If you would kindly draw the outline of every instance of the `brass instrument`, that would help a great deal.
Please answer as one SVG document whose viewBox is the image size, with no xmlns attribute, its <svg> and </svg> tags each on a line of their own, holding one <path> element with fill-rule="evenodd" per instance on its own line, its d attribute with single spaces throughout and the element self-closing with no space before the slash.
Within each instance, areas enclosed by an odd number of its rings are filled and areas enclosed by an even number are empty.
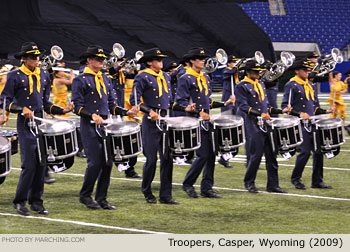
<svg viewBox="0 0 350 252">
<path fill-rule="evenodd" d="M 274 63 L 270 68 L 266 70 L 263 76 L 264 79 L 268 81 L 273 81 L 280 77 L 289 67 L 291 67 L 295 59 L 295 57 L 293 53 L 283 51 L 280 55 L 280 60 Z"/>
<path fill-rule="evenodd" d="M 318 72 L 316 76 L 322 76 L 334 70 L 336 65 L 342 63 L 344 59 L 343 58 L 341 51 L 337 48 L 333 48 L 331 51 L 331 54 L 325 55 L 321 55 L 318 59 L 317 57 L 317 62 L 312 70 Z"/>
<path fill-rule="evenodd" d="M 205 65 L 203 71 L 207 73 L 209 73 L 213 72 L 217 69 L 218 69 L 219 64 L 226 65 L 228 60 L 228 58 L 227 54 L 224 49 L 219 48 L 221 49 L 217 49 L 215 56 L 215 57 L 208 58 L 205 62 Z"/>
<path fill-rule="evenodd" d="M 103 69 L 106 70 L 107 70 L 113 67 L 118 60 L 119 57 L 119 59 L 125 56 L 125 51 L 124 47 L 120 44 L 118 43 L 114 43 L 112 47 L 112 54 L 111 52 L 109 58 L 104 61 L 104 64 Z"/>
<path fill-rule="evenodd" d="M 133 59 L 127 60 L 124 62 L 121 63 L 124 65 L 124 69 L 128 72 L 130 72 L 138 70 L 138 63 L 137 63 L 140 58 L 143 57 L 143 53 L 142 51 L 138 51 L 135 53 L 135 57 Z"/>
<path fill-rule="evenodd" d="M 265 61 L 264 56 L 260 51 L 256 51 L 254 55 L 254 57 L 248 58 L 243 58 L 236 62 L 235 67 L 239 67 L 238 68 L 245 66 L 246 62 L 251 61 L 249 60 L 254 60 L 259 64 L 263 64 Z"/>
<path fill-rule="evenodd" d="M 39 63 L 39 67 L 47 70 L 48 69 L 52 68 L 55 63 L 60 60 L 63 59 L 64 54 L 62 48 L 56 45 L 54 45 L 53 47 L 52 45 L 50 52 L 52 54 L 48 55 L 45 55 L 41 60 Z"/>
</svg>

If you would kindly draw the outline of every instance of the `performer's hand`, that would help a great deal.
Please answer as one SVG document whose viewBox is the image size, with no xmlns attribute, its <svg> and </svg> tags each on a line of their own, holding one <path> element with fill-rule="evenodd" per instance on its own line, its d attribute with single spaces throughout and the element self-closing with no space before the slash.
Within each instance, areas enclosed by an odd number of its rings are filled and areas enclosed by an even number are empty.
<svg viewBox="0 0 350 252">
<path fill-rule="evenodd" d="M 235 102 L 235 97 L 236 96 L 232 95 L 231 94 L 230 99 L 227 100 L 224 105 L 225 105 L 225 107 L 231 104 L 234 104 Z"/>
<path fill-rule="evenodd" d="M 266 113 L 262 113 L 261 116 L 263 120 L 270 120 L 271 119 L 270 115 Z"/>
<path fill-rule="evenodd" d="M 33 112 L 29 109 L 26 107 L 25 106 L 22 110 L 22 113 L 25 118 L 32 119 L 34 116 Z"/>
<path fill-rule="evenodd" d="M 8 120 L 8 118 L 5 114 L 4 117 L 2 114 L 0 117 L 0 125 L 4 125 Z"/>
<path fill-rule="evenodd" d="M 103 124 L 103 120 L 104 122 L 103 118 L 98 115 L 94 113 L 92 114 L 92 118 L 96 125 L 100 125 Z"/>
<path fill-rule="evenodd" d="M 138 114 L 140 110 L 140 107 L 138 106 L 133 106 L 131 110 L 136 114 Z"/>
<path fill-rule="evenodd" d="M 155 111 L 151 110 L 149 114 L 149 115 L 151 118 L 151 120 L 155 121 L 160 119 L 159 113 L 158 115 Z"/>
<path fill-rule="evenodd" d="M 325 113 L 333 113 L 335 108 L 333 105 L 332 107 L 331 107 L 325 111 L 327 112 Z"/>
<path fill-rule="evenodd" d="M 195 111 L 196 107 L 196 105 L 197 104 L 193 103 L 189 105 L 185 108 L 186 113 L 187 112 L 191 112 Z"/>
<path fill-rule="evenodd" d="M 63 109 L 63 110 L 64 113 L 68 113 L 72 111 L 73 111 L 74 107 L 75 107 L 73 102 L 71 102 L 67 107 Z"/>
<path fill-rule="evenodd" d="M 137 106 L 133 106 L 135 107 L 132 107 L 132 109 L 128 110 L 126 113 L 129 117 L 134 118 L 137 114 L 138 113 Z"/>
<path fill-rule="evenodd" d="M 305 120 L 311 119 L 310 118 L 310 117 L 308 113 L 301 112 L 300 114 L 300 118 L 304 119 Z"/>
<path fill-rule="evenodd" d="M 289 103 L 288 106 L 283 109 L 282 112 L 283 113 L 290 113 L 292 109 L 291 105 Z"/>
<path fill-rule="evenodd" d="M 202 111 L 199 113 L 203 120 L 206 121 L 210 120 L 210 115 L 209 114 Z"/>
</svg>

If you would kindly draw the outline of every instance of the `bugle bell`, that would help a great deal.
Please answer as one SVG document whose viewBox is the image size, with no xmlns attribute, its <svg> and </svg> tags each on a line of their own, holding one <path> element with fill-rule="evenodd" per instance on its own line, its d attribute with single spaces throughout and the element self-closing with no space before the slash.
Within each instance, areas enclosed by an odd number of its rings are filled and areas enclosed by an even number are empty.
<svg viewBox="0 0 350 252">
<path fill-rule="evenodd" d="M 254 53 L 254 57 L 248 58 L 243 58 L 236 62 L 235 67 L 239 67 L 238 68 L 245 65 L 247 61 L 253 60 L 257 62 L 259 64 L 263 64 L 265 61 L 264 56 L 261 51 L 257 51 Z"/>
<path fill-rule="evenodd" d="M 143 52 L 141 51 L 137 51 L 134 58 L 126 61 L 124 65 L 125 70 L 128 72 L 134 71 L 138 70 L 138 63 L 137 63 L 140 58 L 143 57 Z"/>
<path fill-rule="evenodd" d="M 331 51 L 331 54 L 325 55 L 321 55 L 317 60 L 317 62 L 314 67 L 313 70 L 318 72 L 317 76 L 322 76 L 334 70 L 336 65 L 342 63 L 344 59 L 343 58 L 341 51 L 337 48 L 333 48 Z"/>
<path fill-rule="evenodd" d="M 215 57 L 211 57 L 209 58 L 205 61 L 204 72 L 209 73 L 213 72 L 218 68 L 219 64 L 224 65 L 226 65 L 228 60 L 228 58 L 227 54 L 224 49 L 219 48 L 216 52 Z"/>
<path fill-rule="evenodd" d="M 55 45 L 51 47 L 50 51 L 50 55 L 45 55 L 41 60 L 39 63 L 39 67 L 44 69 L 48 69 L 52 68 L 54 64 L 58 61 L 63 59 L 64 55 L 63 51 L 60 46 Z"/>
<path fill-rule="evenodd" d="M 118 60 L 119 57 L 119 59 L 124 57 L 125 55 L 125 50 L 123 46 L 119 43 L 114 43 L 112 47 L 112 52 L 111 52 L 109 57 L 104 63 L 103 69 L 107 70 L 113 67 Z"/>
<path fill-rule="evenodd" d="M 291 67 L 295 59 L 295 57 L 293 53 L 283 51 L 280 55 L 280 60 L 274 63 L 270 68 L 266 70 L 263 76 L 264 79 L 268 81 L 273 81 L 280 77 L 289 67 Z"/>
</svg>

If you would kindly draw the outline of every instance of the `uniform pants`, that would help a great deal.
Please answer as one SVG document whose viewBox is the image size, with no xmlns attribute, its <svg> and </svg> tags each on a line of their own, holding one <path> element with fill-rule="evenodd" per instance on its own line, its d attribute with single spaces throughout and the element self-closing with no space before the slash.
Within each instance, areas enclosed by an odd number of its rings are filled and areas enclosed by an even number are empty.
<svg viewBox="0 0 350 252">
<path fill-rule="evenodd" d="M 172 180 L 173 164 L 173 160 L 169 152 L 165 157 L 163 154 L 163 132 L 158 129 L 155 122 L 148 119 L 148 114 L 144 114 L 142 126 L 143 153 L 146 157 L 146 161 L 143 167 L 142 182 L 142 192 L 146 197 L 152 194 L 151 184 L 155 176 L 158 157 L 156 156 L 159 151 L 160 163 L 160 189 L 159 198 L 163 200 L 168 200 L 172 199 Z"/>
<path fill-rule="evenodd" d="M 303 141 L 298 147 L 299 154 L 297 155 L 296 160 L 295 166 L 292 173 L 291 180 L 292 183 L 301 180 L 302 174 L 310 156 L 312 150 L 313 152 L 313 159 L 312 182 L 313 185 L 317 185 L 323 182 L 323 153 L 315 153 L 314 150 L 313 139 L 312 134 L 308 132 L 302 126 Z"/>
<path fill-rule="evenodd" d="M 213 151 L 212 139 L 210 133 L 210 131 L 206 131 L 201 128 L 201 146 L 196 152 L 197 157 L 192 164 L 184 179 L 183 184 L 185 186 L 193 186 L 203 169 L 201 185 L 201 192 L 206 192 L 211 189 L 212 189 L 214 182 L 215 155 Z"/>
<path fill-rule="evenodd" d="M 80 198 L 87 197 L 91 196 L 96 182 L 97 180 L 97 184 L 95 196 L 95 200 L 99 202 L 99 201 L 106 200 L 108 188 L 110 183 L 110 176 L 113 163 L 106 163 L 103 147 L 102 140 L 100 136 L 96 132 L 95 128 L 95 124 L 91 124 L 89 119 L 81 118 L 81 133 L 83 144 L 87 158 L 87 167 L 85 173 L 83 185 L 80 192 Z"/>
</svg>

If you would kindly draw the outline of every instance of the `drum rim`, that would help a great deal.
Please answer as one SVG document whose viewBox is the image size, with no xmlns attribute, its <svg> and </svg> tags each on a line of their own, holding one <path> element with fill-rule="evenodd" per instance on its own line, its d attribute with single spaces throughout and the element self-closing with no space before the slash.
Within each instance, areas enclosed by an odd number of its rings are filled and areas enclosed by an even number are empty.
<svg viewBox="0 0 350 252">
<path fill-rule="evenodd" d="M 1 138 L 7 139 L 6 140 L 7 142 L 8 143 L 2 146 L 0 146 L 0 154 L 2 154 L 6 153 L 11 150 L 11 142 L 7 137 L 1 136 L 0 137 Z"/>
<path fill-rule="evenodd" d="M 299 118 L 298 118 L 294 116 L 290 117 L 280 117 L 273 120 L 270 120 L 266 121 L 267 125 L 273 128 L 288 128 L 297 126 L 301 123 L 300 122 Z M 284 119 L 286 122 L 286 124 L 284 125 L 274 125 L 274 122 L 279 122 L 283 121 Z M 287 118 L 288 120 L 288 121 L 286 120 Z"/>
<path fill-rule="evenodd" d="M 170 130 L 186 130 L 199 129 L 200 126 L 198 121 L 198 125 L 194 126 L 175 127 L 173 126 L 167 125 L 167 128 Z"/>
<path fill-rule="evenodd" d="M 104 127 L 104 131 L 108 134 L 112 136 L 123 136 L 132 134 L 140 132 L 140 123 L 139 125 L 137 122 L 136 127 L 132 128 L 128 128 L 127 130 L 113 130 L 109 129 L 106 127 Z M 108 126 L 116 125 L 117 124 L 112 124 Z"/>
<path fill-rule="evenodd" d="M 142 145 L 140 149 L 138 152 L 132 154 L 126 155 L 121 155 L 122 159 L 121 160 L 122 160 L 126 158 L 130 158 L 136 156 L 137 156 L 142 153 L 143 150 Z M 113 158 L 114 160 L 114 156 L 115 156 L 114 154 Z M 121 161 L 119 160 L 117 160 L 117 161 Z"/>
<path fill-rule="evenodd" d="M 39 130 L 45 135 L 52 135 L 50 136 L 60 135 L 72 132 L 76 130 L 76 127 L 72 121 L 68 120 L 61 120 L 55 123 L 63 122 L 66 122 L 70 124 L 70 127 L 65 129 L 66 131 L 61 130 L 54 132 L 52 132 L 52 128 L 51 128 L 48 130 L 42 129 L 45 127 L 50 124 L 42 124 L 38 126 Z"/>
<path fill-rule="evenodd" d="M 199 149 L 201 147 L 201 143 L 200 142 L 197 146 L 190 148 L 181 149 L 182 152 L 189 152 Z M 175 152 L 176 148 L 171 148 L 169 145 L 170 150 L 174 152 Z"/>
<path fill-rule="evenodd" d="M 327 129 L 332 129 L 336 128 L 343 127 L 343 123 L 342 119 L 338 118 L 328 118 L 326 119 L 321 119 L 317 121 L 314 122 L 316 123 L 314 123 L 316 127 L 316 128 Z M 330 120 L 331 119 L 336 119 L 332 121 L 335 121 L 333 122 L 328 124 L 321 125 L 319 124 L 323 122 L 322 121 L 326 120 Z"/>
<path fill-rule="evenodd" d="M 192 129 L 196 128 L 200 126 L 200 122 L 199 122 L 198 118 L 187 116 L 180 116 L 176 117 L 171 117 L 167 118 L 166 122 L 167 128 L 171 128 L 188 129 Z M 176 121 L 176 119 L 180 120 L 181 118 L 184 119 L 188 120 L 187 121 L 186 123 L 188 123 L 190 122 L 194 124 L 189 126 L 190 125 L 183 126 L 180 124 L 178 124 L 182 122 Z M 170 122 L 173 121 L 174 121 L 174 123 Z M 176 123 L 176 127 L 175 125 Z"/>
<path fill-rule="evenodd" d="M 214 120 L 219 119 L 221 118 L 219 117 L 213 120 L 210 120 L 210 121 L 213 125 L 215 127 L 224 127 L 233 128 L 241 126 L 244 124 L 244 119 L 241 117 L 240 116 L 239 120 L 234 121 L 230 120 L 229 122 L 221 123 L 219 123 Z"/>
</svg>

